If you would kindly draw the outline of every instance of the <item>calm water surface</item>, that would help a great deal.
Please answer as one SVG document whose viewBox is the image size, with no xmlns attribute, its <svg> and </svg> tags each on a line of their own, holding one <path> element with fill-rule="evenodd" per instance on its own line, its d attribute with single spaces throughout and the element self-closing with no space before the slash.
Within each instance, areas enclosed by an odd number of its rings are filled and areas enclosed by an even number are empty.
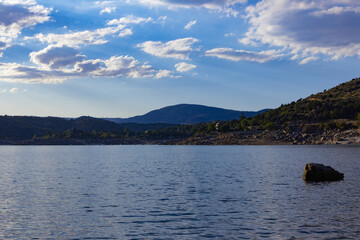
<svg viewBox="0 0 360 240">
<path fill-rule="evenodd" d="M 209 238 L 220 239 L 360 239 L 360 147 L 352 146 L 19 146 L 0 146 L 0 239 L 205 239 Z M 306 184 L 301 177 L 303 168 L 306 162 L 317 162 L 329 165 L 346 174 L 344 181 L 329 183 Z"/>
</svg>

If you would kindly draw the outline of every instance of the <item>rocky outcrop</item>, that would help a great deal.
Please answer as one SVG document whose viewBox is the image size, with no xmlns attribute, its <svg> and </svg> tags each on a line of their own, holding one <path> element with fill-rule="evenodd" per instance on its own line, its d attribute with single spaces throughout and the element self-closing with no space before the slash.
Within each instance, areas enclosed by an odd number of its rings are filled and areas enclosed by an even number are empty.
<svg viewBox="0 0 360 240">
<path fill-rule="evenodd" d="M 304 169 L 303 175 L 303 179 L 306 181 L 336 181 L 341 180 L 344 178 L 344 174 L 337 171 L 331 167 L 330 166 L 326 166 L 322 164 L 314 163 L 307 163 Z"/>
</svg>

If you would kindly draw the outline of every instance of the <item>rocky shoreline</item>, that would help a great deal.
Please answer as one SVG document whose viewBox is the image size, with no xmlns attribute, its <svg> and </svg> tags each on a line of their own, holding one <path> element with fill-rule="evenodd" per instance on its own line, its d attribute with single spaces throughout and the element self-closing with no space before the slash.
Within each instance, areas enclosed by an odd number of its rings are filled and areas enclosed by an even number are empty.
<svg viewBox="0 0 360 240">
<path fill-rule="evenodd" d="M 320 131 L 309 133 L 305 133 L 298 131 L 289 132 L 280 130 L 267 131 L 267 130 L 262 131 L 258 130 L 250 131 L 236 131 L 224 133 L 218 132 L 214 132 L 207 134 L 202 134 L 186 138 L 158 139 L 120 138 L 122 139 L 83 139 L 70 138 L 40 139 L 42 138 L 19 141 L 4 140 L 0 141 L 0 145 L 305 145 L 334 144 L 360 144 L 360 129 L 352 129 L 343 131 L 337 130 Z"/>
<path fill-rule="evenodd" d="M 170 145 L 308 145 L 331 144 L 360 144 L 360 131 L 355 129 L 345 131 L 335 130 L 322 131 L 310 133 L 304 133 L 300 131 L 296 132 L 288 132 L 279 130 L 273 131 L 240 131 L 224 133 L 215 132 L 207 135 L 200 135 L 180 140 L 167 141 L 165 144 Z"/>
</svg>

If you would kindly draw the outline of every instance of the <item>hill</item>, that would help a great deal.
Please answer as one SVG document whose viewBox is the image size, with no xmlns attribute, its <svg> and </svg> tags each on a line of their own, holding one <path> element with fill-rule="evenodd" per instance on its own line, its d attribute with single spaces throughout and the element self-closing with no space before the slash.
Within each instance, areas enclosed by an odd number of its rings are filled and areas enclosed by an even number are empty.
<svg viewBox="0 0 360 240">
<path fill-rule="evenodd" d="M 206 106 L 201 105 L 189 104 L 181 104 L 177 105 L 169 106 L 159 109 L 155 110 L 143 115 L 129 118 L 105 118 L 105 120 L 112 121 L 118 123 L 139 123 L 143 124 L 154 123 L 181 124 L 192 124 L 204 122 L 209 122 L 217 120 L 223 120 L 223 121 L 235 119 L 239 119 L 243 115 L 246 117 L 251 117 L 263 112 L 267 110 L 267 109 L 256 112 L 252 111 L 238 111 Z"/>
<path fill-rule="evenodd" d="M 119 124 L 101 119 L 84 116 L 74 119 L 68 119 L 53 117 L 40 117 L 18 116 L 8 116 L 0 116 L 0 140 L 11 141 L 20 141 L 32 139 L 38 137 L 45 137 L 50 138 L 61 137 L 65 137 L 69 138 L 74 137 L 80 137 L 84 138 L 89 137 L 94 137 L 106 133 L 119 134 L 116 136 L 124 136 L 130 132 L 141 132 L 173 126 L 168 124 Z"/>
<path fill-rule="evenodd" d="M 179 144 L 280 144 L 299 143 L 306 144 L 339 143 L 345 139 L 353 139 L 345 142 L 355 142 L 360 143 L 360 134 L 358 129 L 360 125 L 360 78 L 356 78 L 330 89 L 307 97 L 265 112 L 256 116 L 239 120 L 207 123 L 206 125 L 199 125 L 190 138 L 184 141 L 180 141 Z"/>
</svg>

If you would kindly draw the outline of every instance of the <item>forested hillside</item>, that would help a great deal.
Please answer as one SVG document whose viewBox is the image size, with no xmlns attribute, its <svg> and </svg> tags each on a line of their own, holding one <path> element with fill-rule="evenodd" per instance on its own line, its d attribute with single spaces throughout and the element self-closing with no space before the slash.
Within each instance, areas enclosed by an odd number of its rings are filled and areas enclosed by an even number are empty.
<svg viewBox="0 0 360 240">
<path fill-rule="evenodd" d="M 343 130 L 347 128 L 357 128 L 357 121 L 360 117 L 360 77 L 339 85 L 331 89 L 310 96 L 304 99 L 300 99 L 289 104 L 283 105 L 278 108 L 267 111 L 254 117 L 218 123 L 210 123 L 198 131 L 208 130 L 218 130 L 222 131 L 241 130 L 270 130 L 279 129 L 304 128 L 304 130 L 318 129 L 334 129 L 338 128 Z"/>
</svg>

